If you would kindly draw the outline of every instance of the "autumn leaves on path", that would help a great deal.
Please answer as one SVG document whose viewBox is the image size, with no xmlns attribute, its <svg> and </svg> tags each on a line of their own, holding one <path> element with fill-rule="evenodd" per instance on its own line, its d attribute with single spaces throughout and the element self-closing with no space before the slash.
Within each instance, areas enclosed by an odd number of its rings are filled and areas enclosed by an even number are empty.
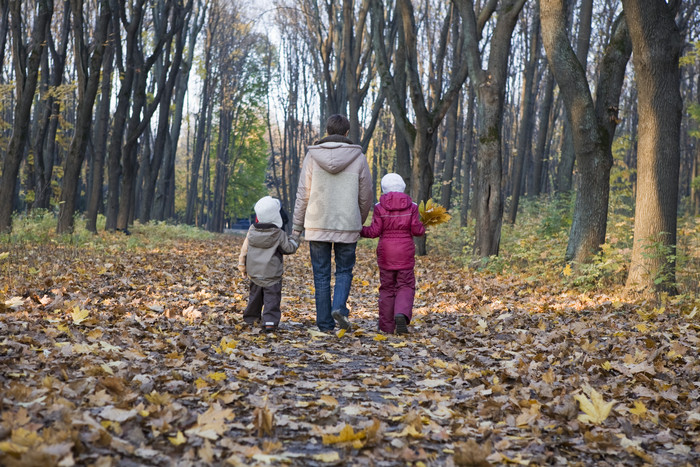
<svg viewBox="0 0 700 467">
<path fill-rule="evenodd" d="M 700 367 L 698 360 L 698 312 L 676 309 L 670 300 L 663 308 L 623 302 L 613 297 L 562 293 L 530 279 L 474 275 L 445 260 L 431 256 L 418 258 L 415 318 L 406 337 L 376 332 L 377 273 L 371 243 L 361 243 L 351 298 L 353 331 L 340 336 L 318 332 L 314 325 L 313 285 L 307 246 L 285 260 L 282 330 L 270 335 L 244 327 L 241 316 L 248 287 L 235 268 L 242 237 L 227 235 L 208 240 L 177 240 L 158 245 L 111 244 L 108 238 L 87 247 L 16 245 L 0 262 L 3 283 L 0 287 L 0 465 L 187 465 L 198 464 L 267 465 L 413 465 L 563 464 L 697 464 L 700 459 Z"/>
</svg>

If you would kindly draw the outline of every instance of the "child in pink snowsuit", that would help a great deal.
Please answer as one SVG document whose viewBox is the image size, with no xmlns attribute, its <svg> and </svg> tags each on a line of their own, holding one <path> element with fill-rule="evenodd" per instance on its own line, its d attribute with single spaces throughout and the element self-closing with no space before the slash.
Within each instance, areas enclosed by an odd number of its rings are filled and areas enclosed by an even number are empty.
<svg viewBox="0 0 700 467">
<path fill-rule="evenodd" d="M 377 249 L 377 260 L 380 271 L 379 312 L 379 330 L 390 333 L 404 334 L 408 332 L 407 325 L 411 321 L 415 290 L 414 264 L 415 247 L 412 236 L 422 236 L 425 232 L 425 227 L 420 221 L 418 207 L 407 194 L 403 193 L 406 185 L 401 176 L 395 173 L 389 173 L 381 179 L 382 195 L 379 202 L 375 205 L 371 225 L 362 228 L 361 236 L 368 238 L 380 237 Z"/>
</svg>

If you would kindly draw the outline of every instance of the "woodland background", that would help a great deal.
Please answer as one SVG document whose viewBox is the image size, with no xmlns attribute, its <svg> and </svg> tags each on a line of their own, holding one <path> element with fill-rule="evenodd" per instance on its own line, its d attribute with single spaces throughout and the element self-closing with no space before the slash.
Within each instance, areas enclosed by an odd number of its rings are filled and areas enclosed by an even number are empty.
<svg viewBox="0 0 700 467">
<path fill-rule="evenodd" d="M 330 113 L 346 113 L 351 121 L 351 137 L 365 148 L 376 183 L 386 171 L 396 171 L 405 178 L 416 202 L 433 198 L 452 211 L 456 222 L 471 233 L 461 235 L 465 254 L 484 259 L 499 255 L 502 225 L 515 225 L 522 199 L 566 207 L 562 227 L 569 229 L 564 258 L 574 265 L 590 263 L 608 241 L 609 214 L 625 209 L 633 220 L 634 240 L 613 249 L 630 248 L 627 288 L 676 292 L 678 217 L 697 216 L 700 208 L 698 124 L 699 78 L 697 2 L 527 1 L 454 2 L 359 0 L 332 2 L 309 0 L 264 2 L 183 0 L 83 1 L 5 1 L 0 2 L 0 65 L 2 180 L 0 187 L 0 231 L 11 232 L 12 216 L 48 212 L 57 215 L 56 233 L 72 232 L 76 216 L 93 232 L 104 215 L 104 230 L 128 231 L 134 222 L 164 221 L 183 222 L 217 232 L 250 215 L 253 202 L 265 193 L 274 194 L 291 212 L 305 147 L 322 135 L 323 122 Z M 418 239 L 419 254 L 427 252 L 426 240 Z"/>
<path fill-rule="evenodd" d="M 700 18 L 697 1 L 531 0 L 283 0 L 266 2 L 226 0 L 0 0 L 0 463 L 11 465 L 255 464 L 462 465 L 515 464 L 627 464 L 696 465 L 700 456 L 700 374 L 698 350 L 700 270 Z M 364 147 L 376 184 L 389 171 L 401 173 L 415 202 L 431 198 L 448 208 L 453 218 L 418 241 L 416 318 L 406 338 L 376 333 L 377 273 L 372 241 L 361 240 L 351 302 L 355 332 L 342 336 L 314 332 L 313 286 L 306 246 L 286 261 L 282 330 L 269 337 L 241 326 L 247 288 L 235 267 L 242 237 L 229 231 L 265 193 L 277 196 L 291 213 L 305 147 L 321 136 L 324 120 L 334 112 L 349 116 L 352 138 Z"/>
</svg>

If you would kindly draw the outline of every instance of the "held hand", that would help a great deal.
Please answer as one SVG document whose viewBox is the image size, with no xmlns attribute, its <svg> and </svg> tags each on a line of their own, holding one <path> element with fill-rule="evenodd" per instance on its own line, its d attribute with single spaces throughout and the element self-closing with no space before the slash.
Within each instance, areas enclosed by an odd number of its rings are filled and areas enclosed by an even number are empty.
<svg viewBox="0 0 700 467">
<path fill-rule="evenodd" d="M 247 271 L 246 269 L 246 265 L 244 264 L 239 264 L 238 267 L 238 269 L 243 276 L 246 276 Z"/>
</svg>

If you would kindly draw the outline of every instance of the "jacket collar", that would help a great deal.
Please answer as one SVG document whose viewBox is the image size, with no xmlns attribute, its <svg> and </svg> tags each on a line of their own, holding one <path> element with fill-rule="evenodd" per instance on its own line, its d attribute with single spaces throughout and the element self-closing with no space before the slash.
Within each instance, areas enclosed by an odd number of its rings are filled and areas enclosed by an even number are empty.
<svg viewBox="0 0 700 467">
<path fill-rule="evenodd" d="M 332 134 L 334 135 L 329 135 L 315 142 L 314 141 L 314 145 L 318 145 L 329 142 L 333 142 L 350 144 L 354 144 L 353 141 L 346 137 L 342 135 Z"/>
</svg>

